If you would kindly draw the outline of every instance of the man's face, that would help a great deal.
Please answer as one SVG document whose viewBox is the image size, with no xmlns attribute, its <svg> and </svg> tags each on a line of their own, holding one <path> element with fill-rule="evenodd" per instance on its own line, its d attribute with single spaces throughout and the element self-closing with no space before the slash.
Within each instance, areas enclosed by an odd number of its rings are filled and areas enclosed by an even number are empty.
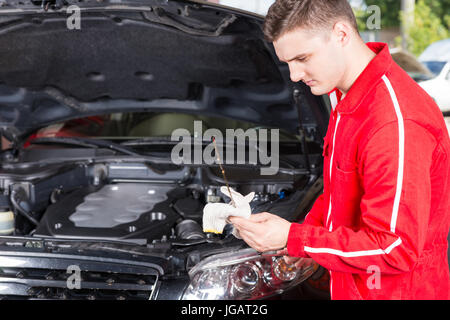
<svg viewBox="0 0 450 320">
<path fill-rule="evenodd" d="M 345 71 L 342 51 L 332 32 L 327 36 L 321 31 L 315 33 L 306 31 L 302 28 L 298 28 L 293 31 L 288 32 L 284 34 L 273 43 L 277 55 L 280 60 L 287 63 L 289 67 L 291 80 L 294 82 L 302 81 L 311 88 L 311 92 L 316 95 L 326 94 L 336 88 Z"/>
</svg>

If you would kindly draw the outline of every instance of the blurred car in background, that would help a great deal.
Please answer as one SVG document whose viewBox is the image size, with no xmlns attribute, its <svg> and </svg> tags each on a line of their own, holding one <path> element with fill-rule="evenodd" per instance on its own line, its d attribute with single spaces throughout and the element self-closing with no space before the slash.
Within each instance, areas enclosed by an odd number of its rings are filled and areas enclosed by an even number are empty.
<svg viewBox="0 0 450 320">
<path fill-rule="evenodd" d="M 425 51 L 420 55 L 418 60 L 424 65 L 433 73 L 434 77 L 428 80 L 419 82 L 419 85 L 433 97 L 440 108 L 445 115 L 450 115 L 450 38 L 448 38 L 434 43 L 427 47 Z"/>
<path fill-rule="evenodd" d="M 399 48 L 394 48 L 390 50 L 393 60 L 417 82 L 427 81 L 435 77 L 433 73 L 412 54 Z"/>
</svg>

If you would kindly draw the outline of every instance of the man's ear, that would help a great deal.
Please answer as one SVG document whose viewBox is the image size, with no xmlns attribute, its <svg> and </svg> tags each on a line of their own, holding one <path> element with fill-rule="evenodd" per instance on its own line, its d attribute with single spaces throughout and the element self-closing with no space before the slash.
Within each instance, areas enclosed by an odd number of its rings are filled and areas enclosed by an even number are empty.
<svg viewBox="0 0 450 320">
<path fill-rule="evenodd" d="M 350 25 L 345 20 L 341 20 L 339 21 L 338 21 L 334 24 L 332 34 L 333 32 L 333 37 L 337 43 L 341 45 L 342 46 L 346 46 L 349 42 L 352 35 L 352 29 Z"/>
</svg>

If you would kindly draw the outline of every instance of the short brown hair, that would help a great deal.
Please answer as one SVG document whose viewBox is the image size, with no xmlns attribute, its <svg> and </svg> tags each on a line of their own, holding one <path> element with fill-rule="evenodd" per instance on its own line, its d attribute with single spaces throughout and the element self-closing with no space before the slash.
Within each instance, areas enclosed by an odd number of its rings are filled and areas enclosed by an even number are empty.
<svg viewBox="0 0 450 320">
<path fill-rule="evenodd" d="M 351 7 L 347 0 L 277 0 L 270 8 L 266 17 L 264 25 L 264 34 L 267 40 L 271 42 L 276 40 L 285 33 L 300 27 L 306 27 L 314 30 L 318 30 L 332 28 L 338 19 L 345 19 L 350 22 L 353 28 L 358 32 L 357 24 L 355 16 Z"/>
</svg>

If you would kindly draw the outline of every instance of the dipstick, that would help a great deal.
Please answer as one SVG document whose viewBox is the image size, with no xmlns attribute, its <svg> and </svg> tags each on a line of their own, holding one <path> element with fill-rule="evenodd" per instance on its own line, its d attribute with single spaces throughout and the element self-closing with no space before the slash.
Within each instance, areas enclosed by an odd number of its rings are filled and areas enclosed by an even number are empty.
<svg viewBox="0 0 450 320">
<path fill-rule="evenodd" d="M 221 171 L 223 177 L 226 184 L 226 186 L 230 196 L 232 206 L 236 208 L 236 205 L 232 197 L 232 196 L 228 182 L 227 178 L 226 177 L 225 171 L 221 163 L 221 159 L 218 150 L 215 139 L 215 137 L 212 137 L 212 139 L 214 146 L 216 155 Z"/>
</svg>

